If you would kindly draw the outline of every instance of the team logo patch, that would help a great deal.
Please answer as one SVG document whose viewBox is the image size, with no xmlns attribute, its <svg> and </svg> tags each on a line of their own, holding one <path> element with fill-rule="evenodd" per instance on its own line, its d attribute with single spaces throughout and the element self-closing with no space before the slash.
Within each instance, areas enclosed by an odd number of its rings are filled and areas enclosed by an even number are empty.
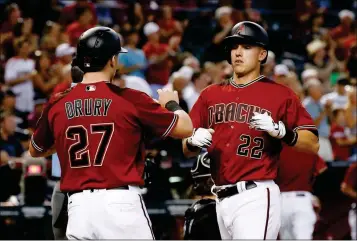
<svg viewBox="0 0 357 241">
<path fill-rule="evenodd" d="M 239 26 L 236 31 L 235 34 L 237 34 L 237 35 L 242 33 L 242 31 L 243 33 L 245 28 L 244 24 L 243 24 Z"/>
<path fill-rule="evenodd" d="M 86 85 L 86 91 L 90 91 L 88 92 L 95 91 L 96 90 L 96 86 L 92 85 L 88 85 L 87 87 Z"/>
</svg>

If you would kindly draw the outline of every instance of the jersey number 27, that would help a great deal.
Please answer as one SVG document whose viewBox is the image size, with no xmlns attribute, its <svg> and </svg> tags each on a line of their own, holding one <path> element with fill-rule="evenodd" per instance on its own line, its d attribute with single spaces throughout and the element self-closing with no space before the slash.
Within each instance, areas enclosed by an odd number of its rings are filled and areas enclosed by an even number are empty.
<svg viewBox="0 0 357 241">
<path fill-rule="evenodd" d="M 68 152 L 71 168 L 80 168 L 87 167 L 91 166 L 91 159 L 89 151 L 89 139 L 88 132 L 90 131 L 90 134 L 100 134 L 102 135 L 98 146 L 96 152 L 93 163 L 94 166 L 102 166 L 106 153 L 114 131 L 114 123 L 102 123 L 98 124 L 91 124 L 89 130 L 82 125 L 70 126 L 67 129 L 66 134 L 66 138 L 72 140 L 77 141 L 69 147 Z"/>
</svg>

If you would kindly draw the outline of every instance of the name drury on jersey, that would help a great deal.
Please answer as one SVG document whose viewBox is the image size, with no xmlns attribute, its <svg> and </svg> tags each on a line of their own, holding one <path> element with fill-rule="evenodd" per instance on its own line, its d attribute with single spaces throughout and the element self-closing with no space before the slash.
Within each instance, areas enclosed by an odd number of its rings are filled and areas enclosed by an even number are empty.
<svg viewBox="0 0 357 241">
<path fill-rule="evenodd" d="M 107 116 L 108 111 L 112 102 L 112 99 L 103 99 L 99 98 L 91 99 L 93 98 L 90 98 L 86 99 L 76 99 L 72 101 L 68 102 L 65 103 L 65 109 L 68 120 L 69 119 L 75 118 L 83 116 Z"/>
</svg>

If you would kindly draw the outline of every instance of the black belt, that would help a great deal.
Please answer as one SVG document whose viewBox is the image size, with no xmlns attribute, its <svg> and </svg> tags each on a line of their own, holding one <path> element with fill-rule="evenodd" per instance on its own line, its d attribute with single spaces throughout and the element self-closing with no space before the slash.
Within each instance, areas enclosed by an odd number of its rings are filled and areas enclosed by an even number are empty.
<svg viewBox="0 0 357 241">
<path fill-rule="evenodd" d="M 114 189 L 123 190 L 129 190 L 129 186 L 121 186 L 123 187 L 109 188 L 105 189 L 108 190 L 116 190 Z M 82 190 L 80 191 L 74 191 L 66 193 L 68 194 L 68 198 L 69 197 L 74 194 L 79 193 L 84 191 Z M 87 189 L 85 190 L 90 190 L 90 192 L 95 192 L 93 191 L 98 189 Z"/>
<path fill-rule="evenodd" d="M 216 191 L 216 194 L 219 199 L 220 199 L 232 196 L 241 193 L 238 191 L 237 184 L 235 184 L 235 185 L 223 188 L 220 189 Z M 254 181 L 246 181 L 245 184 L 245 189 L 247 190 L 252 189 L 258 186 L 257 185 Z"/>
</svg>

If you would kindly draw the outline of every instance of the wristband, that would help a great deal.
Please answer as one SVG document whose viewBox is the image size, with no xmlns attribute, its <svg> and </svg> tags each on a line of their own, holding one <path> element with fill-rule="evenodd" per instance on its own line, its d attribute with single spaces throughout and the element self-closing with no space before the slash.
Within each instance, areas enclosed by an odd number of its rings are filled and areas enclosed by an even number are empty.
<svg viewBox="0 0 357 241">
<path fill-rule="evenodd" d="M 196 146 L 191 145 L 188 141 L 188 139 L 186 139 L 186 143 L 187 149 L 191 152 L 196 152 L 200 150 L 200 148 Z"/>
<path fill-rule="evenodd" d="M 285 136 L 280 140 L 284 141 L 287 145 L 291 146 L 294 146 L 296 144 L 298 137 L 298 133 L 294 131 L 290 130 L 287 129 L 286 132 Z"/>
<path fill-rule="evenodd" d="M 165 108 L 170 111 L 174 112 L 178 110 L 183 110 L 176 101 L 172 100 L 170 101 L 169 101 L 165 104 Z"/>
</svg>

